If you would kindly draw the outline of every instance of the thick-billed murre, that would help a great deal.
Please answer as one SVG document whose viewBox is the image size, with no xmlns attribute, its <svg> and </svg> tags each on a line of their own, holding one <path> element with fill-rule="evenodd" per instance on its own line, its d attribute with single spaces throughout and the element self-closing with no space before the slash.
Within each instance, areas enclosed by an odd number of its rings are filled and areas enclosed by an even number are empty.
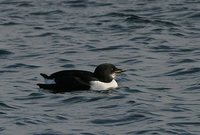
<svg viewBox="0 0 200 135">
<path fill-rule="evenodd" d="M 114 78 L 115 78 L 116 74 L 119 73 L 123 72 L 123 70 L 121 69 L 116 68 L 113 64 L 105 63 L 96 67 L 94 73 L 90 72 L 91 71 L 75 70 L 67 70 L 59 71 L 54 73 L 49 76 L 45 74 L 41 73 L 40 75 L 44 77 L 45 81 L 45 84 L 37 84 L 40 88 L 52 90 L 52 92 L 56 92 L 54 93 L 61 92 L 65 92 L 81 90 L 105 90 L 114 88 L 118 87 L 118 85 Z"/>
</svg>

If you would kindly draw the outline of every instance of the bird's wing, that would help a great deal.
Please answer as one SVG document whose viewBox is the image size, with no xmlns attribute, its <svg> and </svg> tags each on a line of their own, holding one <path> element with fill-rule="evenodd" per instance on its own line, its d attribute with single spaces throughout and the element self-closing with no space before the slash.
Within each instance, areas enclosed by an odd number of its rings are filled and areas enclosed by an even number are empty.
<svg viewBox="0 0 200 135">
<path fill-rule="evenodd" d="M 52 91 L 50 92 L 57 93 L 68 92 L 82 90 L 88 90 L 90 89 L 89 82 L 85 81 L 84 81 L 81 79 L 77 77 L 70 77 L 72 76 L 67 77 L 61 76 L 63 77 L 59 77 L 55 78 L 55 82 L 57 83 L 53 84 L 36 84 L 41 88 L 46 89 Z"/>
<path fill-rule="evenodd" d="M 90 87 L 89 81 L 85 80 L 82 79 L 82 78 L 75 76 L 63 76 L 55 78 L 56 85 L 57 85 L 59 89 L 66 89 L 71 90 L 69 89 L 74 90 L 88 90 Z"/>
</svg>

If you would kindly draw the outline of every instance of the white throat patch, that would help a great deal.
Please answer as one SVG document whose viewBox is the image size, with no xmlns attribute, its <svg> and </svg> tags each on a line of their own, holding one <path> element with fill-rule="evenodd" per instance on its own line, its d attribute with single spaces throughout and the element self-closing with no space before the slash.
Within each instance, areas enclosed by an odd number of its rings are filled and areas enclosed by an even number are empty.
<svg viewBox="0 0 200 135">
<path fill-rule="evenodd" d="M 110 75 L 113 79 L 116 77 L 116 73 L 114 73 Z"/>
<path fill-rule="evenodd" d="M 110 83 L 106 83 L 98 81 L 93 81 L 89 82 L 91 83 L 91 88 L 89 89 L 94 90 L 105 90 L 115 88 L 119 87 L 118 86 L 117 82 L 113 79 Z"/>
</svg>

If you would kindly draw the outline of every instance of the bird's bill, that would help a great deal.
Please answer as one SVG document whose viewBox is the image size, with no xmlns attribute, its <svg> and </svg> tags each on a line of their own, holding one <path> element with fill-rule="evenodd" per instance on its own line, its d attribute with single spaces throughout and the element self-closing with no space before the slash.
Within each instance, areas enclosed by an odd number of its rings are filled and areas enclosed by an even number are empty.
<svg viewBox="0 0 200 135">
<path fill-rule="evenodd" d="M 121 73 L 126 71 L 122 69 L 117 69 L 119 68 L 115 69 L 115 73 Z"/>
</svg>

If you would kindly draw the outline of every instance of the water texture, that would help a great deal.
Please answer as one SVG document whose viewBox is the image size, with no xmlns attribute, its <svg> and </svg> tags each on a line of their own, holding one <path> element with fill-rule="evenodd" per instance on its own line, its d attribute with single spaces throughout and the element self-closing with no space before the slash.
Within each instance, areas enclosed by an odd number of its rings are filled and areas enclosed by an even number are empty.
<svg viewBox="0 0 200 135">
<path fill-rule="evenodd" d="M 104 0 L 99 1 L 93 0 L 61 0 L 57 1 L 53 0 L 0 0 L 0 108 L 0 135 L 98 135 L 200 135 L 200 128 L 200 22 L 200 0 L 111 0 L 110 1 Z M 79 69 L 93 71 L 96 65 L 106 62 L 112 63 L 122 68 L 128 70 L 117 78 L 120 87 L 115 90 L 103 92 L 96 92 L 90 91 L 55 94 L 39 89 L 36 84 L 43 81 L 39 74 L 41 72 L 49 74 L 56 71 L 66 69 Z"/>
</svg>

